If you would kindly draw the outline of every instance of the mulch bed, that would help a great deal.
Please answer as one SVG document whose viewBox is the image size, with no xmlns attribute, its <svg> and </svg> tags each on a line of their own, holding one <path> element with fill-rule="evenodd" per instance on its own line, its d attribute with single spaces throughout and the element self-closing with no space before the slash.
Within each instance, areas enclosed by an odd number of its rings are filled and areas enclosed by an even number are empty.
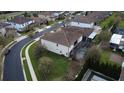
<svg viewBox="0 0 124 93">
<path fill-rule="evenodd" d="M 80 62 L 74 61 L 72 61 L 69 67 L 67 74 L 65 78 L 65 80 L 70 81 L 74 80 L 76 75 L 80 72 L 82 65 L 83 67 L 84 61 Z"/>
</svg>

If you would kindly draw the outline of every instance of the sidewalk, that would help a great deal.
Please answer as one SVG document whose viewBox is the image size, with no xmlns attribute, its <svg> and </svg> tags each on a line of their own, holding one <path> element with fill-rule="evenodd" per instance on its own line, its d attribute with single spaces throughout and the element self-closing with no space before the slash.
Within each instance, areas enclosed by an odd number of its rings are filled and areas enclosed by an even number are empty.
<svg viewBox="0 0 124 93">
<path fill-rule="evenodd" d="M 30 46 L 34 44 L 36 41 L 34 41 L 34 42 L 27 46 L 25 53 L 25 54 L 27 61 L 28 66 L 30 71 L 31 76 L 33 81 L 37 81 L 37 78 L 32 65 L 29 55 L 28 51 L 29 51 Z"/>
</svg>

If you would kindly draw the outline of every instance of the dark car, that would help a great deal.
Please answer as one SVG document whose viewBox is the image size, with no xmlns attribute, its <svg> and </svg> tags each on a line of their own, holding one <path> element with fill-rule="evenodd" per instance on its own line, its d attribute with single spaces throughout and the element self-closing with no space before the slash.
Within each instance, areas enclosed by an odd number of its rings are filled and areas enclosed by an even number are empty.
<svg viewBox="0 0 124 93">
<path fill-rule="evenodd" d="M 7 48 L 4 53 L 4 55 L 8 55 L 10 53 L 10 49 Z"/>
</svg>

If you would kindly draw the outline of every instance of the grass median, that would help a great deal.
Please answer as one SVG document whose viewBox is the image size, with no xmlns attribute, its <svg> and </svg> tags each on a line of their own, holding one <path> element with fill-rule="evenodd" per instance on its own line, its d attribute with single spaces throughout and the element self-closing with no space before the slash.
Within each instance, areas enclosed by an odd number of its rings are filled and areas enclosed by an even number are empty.
<svg viewBox="0 0 124 93">
<path fill-rule="evenodd" d="M 25 46 L 24 47 L 22 51 L 22 55 L 24 68 L 26 75 L 26 77 L 28 81 L 32 81 L 32 79 L 29 69 L 26 58 L 25 53 L 25 51 L 27 47 L 30 43 Z"/>
</svg>

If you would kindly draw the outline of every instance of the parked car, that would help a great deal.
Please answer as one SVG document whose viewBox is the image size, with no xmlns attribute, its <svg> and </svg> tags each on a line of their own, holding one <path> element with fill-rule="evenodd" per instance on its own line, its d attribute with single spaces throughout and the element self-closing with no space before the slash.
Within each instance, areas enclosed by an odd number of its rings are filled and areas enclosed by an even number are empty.
<svg viewBox="0 0 124 93">
<path fill-rule="evenodd" d="M 6 48 L 8 49 L 5 49 L 4 55 L 8 55 L 10 53 L 10 49 Z"/>
</svg>

